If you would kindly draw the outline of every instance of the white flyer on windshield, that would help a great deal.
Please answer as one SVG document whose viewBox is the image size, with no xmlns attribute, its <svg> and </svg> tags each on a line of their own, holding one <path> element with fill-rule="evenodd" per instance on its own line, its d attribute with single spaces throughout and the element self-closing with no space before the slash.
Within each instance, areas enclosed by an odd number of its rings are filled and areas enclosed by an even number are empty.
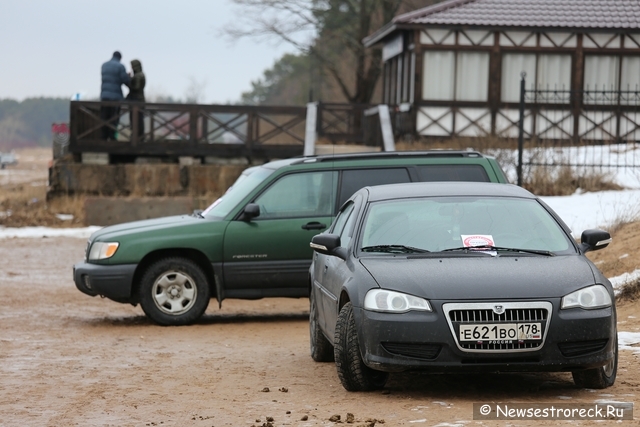
<svg viewBox="0 0 640 427">
<path fill-rule="evenodd" d="M 469 248 L 473 250 L 483 251 L 495 256 L 497 252 L 485 249 L 485 247 L 490 246 L 495 246 L 495 244 L 492 235 L 474 234 L 476 235 L 461 235 L 463 246 Z"/>
</svg>

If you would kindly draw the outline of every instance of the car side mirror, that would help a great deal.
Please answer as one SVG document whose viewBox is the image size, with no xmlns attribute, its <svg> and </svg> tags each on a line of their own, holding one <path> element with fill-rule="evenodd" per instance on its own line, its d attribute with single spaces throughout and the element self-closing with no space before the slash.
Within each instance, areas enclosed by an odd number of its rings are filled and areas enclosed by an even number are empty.
<svg viewBox="0 0 640 427">
<path fill-rule="evenodd" d="M 593 229 L 584 230 L 581 236 L 581 248 L 584 253 L 591 251 L 603 249 L 603 248 L 607 247 L 612 240 L 611 236 L 609 232 L 603 230 Z"/>
<path fill-rule="evenodd" d="M 335 256 L 344 260 L 347 258 L 347 251 L 345 248 L 341 247 L 340 236 L 335 234 L 320 234 L 313 237 L 309 246 L 316 251 L 322 254 L 331 256 Z"/>
<path fill-rule="evenodd" d="M 243 211 L 243 214 L 241 219 L 245 221 L 249 221 L 254 218 L 259 216 L 260 214 L 260 206 L 254 203 L 250 203 L 245 206 L 245 207 Z"/>
</svg>

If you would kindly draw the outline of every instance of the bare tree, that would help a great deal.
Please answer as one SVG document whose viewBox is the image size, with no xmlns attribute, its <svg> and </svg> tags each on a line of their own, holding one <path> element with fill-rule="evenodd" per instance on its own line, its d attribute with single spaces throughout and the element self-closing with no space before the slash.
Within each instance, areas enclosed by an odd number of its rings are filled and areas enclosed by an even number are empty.
<svg viewBox="0 0 640 427">
<path fill-rule="evenodd" d="M 301 53 L 314 57 L 319 65 L 331 75 L 346 99 L 353 103 L 370 103 L 376 84 L 381 73 L 381 50 L 377 48 L 365 49 L 361 40 L 392 19 L 401 7 L 408 8 L 433 3 L 435 0 L 232 0 L 240 9 L 236 23 L 227 26 L 223 31 L 233 39 L 248 37 L 260 39 L 272 39 L 291 44 Z"/>
<path fill-rule="evenodd" d="M 205 97 L 204 93 L 207 85 L 206 79 L 200 80 L 193 76 L 189 76 L 189 84 L 185 91 L 185 102 L 188 103 L 197 104 L 203 102 Z"/>
</svg>

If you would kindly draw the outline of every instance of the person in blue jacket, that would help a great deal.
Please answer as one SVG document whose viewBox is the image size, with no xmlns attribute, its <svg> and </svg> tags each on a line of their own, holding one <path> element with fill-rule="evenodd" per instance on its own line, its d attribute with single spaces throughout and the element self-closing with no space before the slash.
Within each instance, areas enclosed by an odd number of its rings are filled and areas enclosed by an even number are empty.
<svg viewBox="0 0 640 427">
<path fill-rule="evenodd" d="M 115 51 L 111 59 L 103 64 L 101 68 L 102 77 L 101 92 L 100 97 L 101 101 L 120 101 L 124 99 L 122 89 L 122 85 L 130 85 L 131 78 L 127 73 L 125 67 L 120 62 L 122 56 L 119 51 Z M 116 140 L 116 131 L 120 117 L 120 106 L 101 106 L 101 119 L 110 124 L 102 126 L 102 138 L 108 140 Z"/>
</svg>

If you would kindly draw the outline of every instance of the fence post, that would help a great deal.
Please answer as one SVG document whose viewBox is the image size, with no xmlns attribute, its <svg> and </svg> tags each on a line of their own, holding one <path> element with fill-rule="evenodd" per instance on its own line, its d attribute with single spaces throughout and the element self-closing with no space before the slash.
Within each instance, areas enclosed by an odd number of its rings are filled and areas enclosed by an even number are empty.
<svg viewBox="0 0 640 427">
<path fill-rule="evenodd" d="M 136 146 L 138 142 L 139 126 L 138 119 L 139 105 L 129 103 L 129 107 L 131 112 L 130 117 L 133 120 L 130 120 L 131 131 L 131 135 L 130 139 L 132 148 Z"/>
<path fill-rule="evenodd" d="M 313 102 L 307 103 L 307 108 L 305 128 L 305 134 L 304 149 L 303 156 L 311 156 L 315 154 L 315 145 L 317 138 L 317 115 L 318 107 L 317 103 Z"/>
<path fill-rule="evenodd" d="M 198 117 L 198 110 L 197 105 L 193 105 L 188 109 L 189 113 L 189 132 L 190 136 L 189 141 L 191 145 L 196 145 L 198 141 L 197 129 L 198 129 L 197 123 Z"/>
<path fill-rule="evenodd" d="M 517 185 L 522 187 L 523 181 L 522 173 L 523 157 L 524 121 L 525 99 L 525 82 L 526 72 L 521 72 L 520 93 L 519 118 L 518 154 L 517 173 Z"/>
<path fill-rule="evenodd" d="M 378 107 L 379 117 L 380 124 L 383 144 L 383 151 L 395 151 L 395 144 L 389 109 L 388 105 L 384 104 L 380 104 Z"/>
</svg>

